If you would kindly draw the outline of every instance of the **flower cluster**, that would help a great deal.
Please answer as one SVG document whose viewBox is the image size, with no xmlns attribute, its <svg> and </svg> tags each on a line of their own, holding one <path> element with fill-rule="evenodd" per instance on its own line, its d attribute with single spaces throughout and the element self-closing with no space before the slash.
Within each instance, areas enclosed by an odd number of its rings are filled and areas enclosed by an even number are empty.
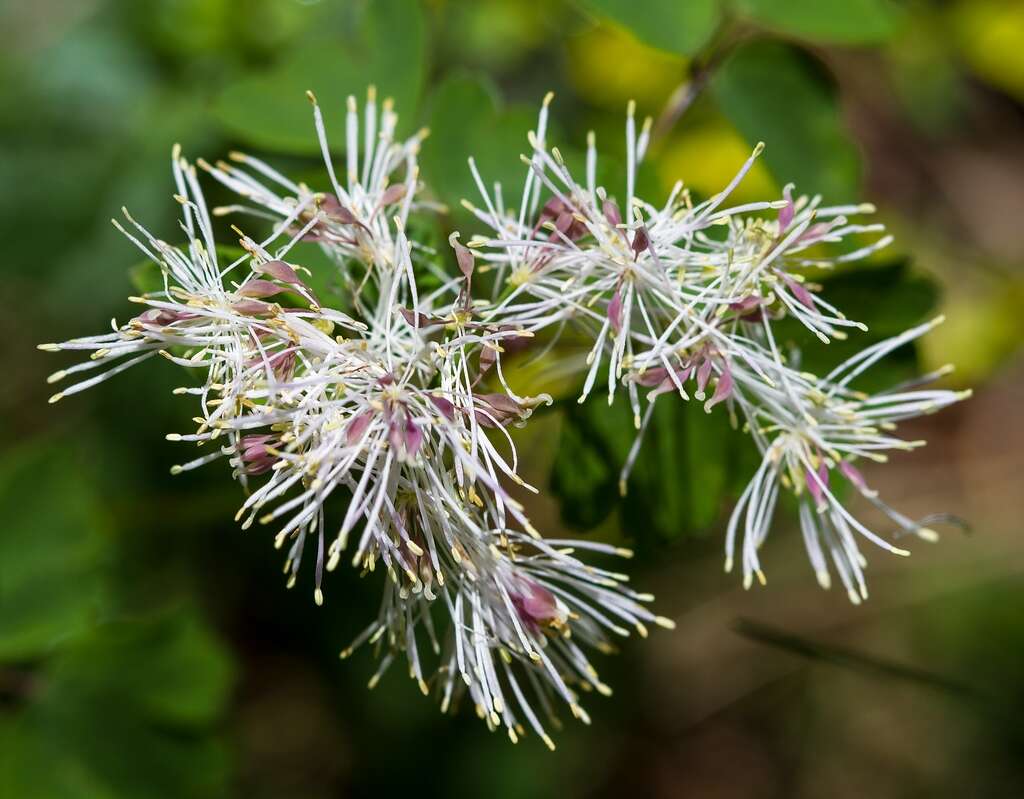
<svg viewBox="0 0 1024 799">
<path fill-rule="evenodd" d="M 127 214 L 116 226 L 161 269 L 163 290 L 132 299 L 146 309 L 109 333 L 41 347 L 89 352 L 89 360 L 51 375 L 51 383 L 82 375 L 50 401 L 79 392 L 157 354 L 195 374 L 194 383 L 176 390 L 198 402 L 195 431 L 167 436 L 196 450 L 175 472 L 225 458 L 247 493 L 236 517 L 242 526 L 272 525 L 290 586 L 297 582 L 306 547 L 315 548 L 314 598 L 324 602 L 324 578 L 349 550 L 356 569 L 387 572 L 379 613 L 341 656 L 366 643 L 380 656 L 372 684 L 399 657 L 425 694 L 433 691 L 445 710 L 466 695 L 490 729 L 504 728 L 512 741 L 531 730 L 550 746 L 558 699 L 582 720 L 581 691 L 607 692 L 585 650 L 609 651 L 612 638 L 673 623 L 648 609 L 652 597 L 629 588 L 625 575 L 587 563 L 581 552 L 628 557 L 629 551 L 596 542 L 545 539 L 534 529 L 514 493 L 535 490 L 521 478 L 510 426 L 521 426 L 549 396 L 519 396 L 506 379 L 501 358 L 521 349 L 553 346 L 567 325 L 591 336 L 592 348 L 581 371 L 583 400 L 603 376 L 610 402 L 620 389 L 632 406 L 639 435 L 622 472 L 624 486 L 658 396 L 672 393 L 728 408 L 764 456 L 737 505 L 726 532 L 727 568 L 739 557 L 747 586 L 764 577 L 757 557 L 782 487 L 798 496 L 801 527 L 819 583 L 829 586 L 829 560 L 855 602 L 866 595 L 858 539 L 906 553 L 853 517 L 829 487 L 833 476 L 847 481 L 907 534 L 935 536 L 878 500 L 854 463 L 917 445 L 894 437 L 894 423 L 956 401 L 963 394 L 905 386 L 871 397 L 848 385 L 875 361 L 929 329 L 928 324 L 866 349 L 823 378 L 799 370 L 794 353 L 782 352 L 771 330 L 779 318 L 792 316 L 826 343 L 862 326 L 826 302 L 805 279 L 806 267 L 855 260 L 887 244 L 880 226 L 850 221 L 867 206 L 821 207 L 820 200 L 794 197 L 730 207 L 728 199 L 761 147 L 720 194 L 696 204 L 680 183 L 660 208 L 634 197 L 636 167 L 648 146 L 649 122 L 637 132 L 632 107 L 627 117 L 627 185 L 620 203 L 595 181 L 597 155 L 590 136 L 584 186 L 575 182 L 557 149 L 546 147 L 548 96 L 532 133 L 521 204 L 508 210 L 469 160 L 484 207 L 468 206 L 490 233 L 463 244 L 456 232 L 449 239 L 457 269 L 445 271 L 436 252 L 410 234 L 410 220 L 439 211 L 419 178 L 417 155 L 427 132 L 396 139 L 397 115 L 370 90 L 361 118 L 355 99 L 349 98 L 343 172 L 335 166 L 319 106 L 310 94 L 328 179 L 320 191 L 292 181 L 262 161 L 239 153 L 217 164 L 187 162 L 175 147 L 172 167 L 185 244 L 175 247 L 153 236 Z M 316 241 L 336 268 L 342 294 L 328 307 L 291 253 L 299 241 Z M 214 242 L 214 218 L 230 214 L 253 218 L 266 235 L 253 238 L 236 228 L 243 254 L 227 260 Z M 198 178 L 200 169 L 240 198 L 234 205 L 208 209 Z M 869 243 L 823 262 L 824 246 L 867 237 Z"/>
</svg>

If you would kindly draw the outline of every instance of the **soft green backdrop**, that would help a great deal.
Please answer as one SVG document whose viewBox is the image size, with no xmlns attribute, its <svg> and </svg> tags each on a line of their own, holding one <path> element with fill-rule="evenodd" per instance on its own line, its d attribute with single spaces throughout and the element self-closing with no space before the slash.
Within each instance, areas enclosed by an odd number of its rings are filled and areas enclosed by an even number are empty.
<svg viewBox="0 0 1024 799">
<path fill-rule="evenodd" d="M 1024 543 L 1021 539 L 1024 372 L 1016 355 L 1024 329 L 1024 5 L 1012 0 L 588 0 L 540 3 L 529 0 L 150 0 L 9 0 L 0 7 L 0 181 L 5 389 L 0 398 L 0 795 L 13 798 L 324 797 L 357 795 L 809 797 L 1019 795 L 1024 792 Z M 470 714 L 443 718 L 395 668 L 373 693 L 364 688 L 373 667 L 364 654 L 342 664 L 336 655 L 375 607 L 376 582 L 339 573 L 319 610 L 306 587 L 287 592 L 269 539 L 231 523 L 240 490 L 218 469 L 169 477 L 177 452 L 162 436 L 188 426 L 188 408 L 169 393 L 182 378 L 156 363 L 51 408 L 45 376 L 67 363 L 35 351 L 35 344 L 96 331 L 129 312 L 136 253 L 107 223 L 122 205 L 169 241 L 176 235 L 168 158 L 173 143 L 210 160 L 247 148 L 316 184 L 322 182 L 306 89 L 317 92 L 332 130 L 342 131 L 345 97 L 371 84 L 395 99 L 405 132 L 430 127 L 421 162 L 424 176 L 452 212 L 423 234 L 441 241 L 450 229 L 474 232 L 458 200 L 476 197 L 465 156 L 510 192 L 523 178 L 519 154 L 544 92 L 554 89 L 553 138 L 571 163 L 579 160 L 587 129 L 596 131 L 609 184 L 621 174 L 623 114 L 628 99 L 656 119 L 655 139 L 639 182 L 657 200 L 680 178 L 704 196 L 722 188 L 758 140 L 768 143 L 764 157 L 739 190 L 739 199 L 775 197 L 787 181 L 837 202 L 871 199 L 898 239 L 883 258 L 828 280 L 826 291 L 877 339 L 941 309 L 950 321 L 893 364 L 890 374 L 957 361 L 956 384 L 977 386 L 975 400 L 908 432 L 934 440 L 925 454 L 891 464 L 883 479 L 890 499 L 915 516 L 942 509 L 968 519 L 973 528 L 896 564 L 872 552 L 873 599 L 859 610 L 815 587 L 795 532 L 781 520 L 768 547 L 770 586 L 748 595 L 721 573 L 721 519 L 751 463 L 721 415 L 665 402 L 625 500 L 617 499 L 617 471 L 631 438 L 626 408 L 561 401 L 520 436 L 527 477 L 551 490 L 529 510 L 540 527 L 627 541 L 639 551 L 632 569 L 680 629 L 628 644 L 606 667 L 616 696 L 590 701 L 591 728 L 568 723 L 552 756 L 536 742 L 491 737 Z M 552 362 L 516 376 L 570 398 Z"/>
</svg>

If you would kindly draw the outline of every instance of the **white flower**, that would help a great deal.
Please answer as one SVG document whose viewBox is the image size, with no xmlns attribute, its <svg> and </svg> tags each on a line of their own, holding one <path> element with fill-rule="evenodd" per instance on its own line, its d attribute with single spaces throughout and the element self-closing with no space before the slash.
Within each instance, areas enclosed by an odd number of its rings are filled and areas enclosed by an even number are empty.
<svg viewBox="0 0 1024 799">
<path fill-rule="evenodd" d="M 378 124 L 375 95 L 371 89 L 364 115 L 362 160 L 355 101 L 350 97 L 344 177 L 338 180 L 315 99 L 314 115 L 332 191 L 314 192 L 254 158 L 233 154 L 234 164 L 198 164 L 246 202 L 215 210 L 214 216 L 238 211 L 270 222 L 268 237 L 258 241 L 235 228 L 245 254 L 228 265 L 219 262 L 211 222 L 194 170 L 175 149 L 172 161 L 186 244 L 179 249 L 157 239 L 126 216 L 140 234 L 124 233 L 161 267 L 165 289 L 137 299 L 149 309 L 110 334 L 43 347 L 92 351 L 91 361 L 54 374 L 52 381 L 99 366 L 107 369 L 53 397 L 76 393 L 157 353 L 199 375 L 198 385 L 176 390 L 199 401 L 195 432 L 166 436 L 197 448 L 198 456 L 172 469 L 177 473 L 225 458 L 248 491 L 236 517 L 245 529 L 255 522 L 276 526 L 275 545 L 287 548 L 285 571 L 289 588 L 296 583 L 306 547 L 315 547 L 314 598 L 324 603 L 324 577 L 350 548 L 355 568 L 387 574 L 380 614 L 358 640 L 387 645 L 374 681 L 401 653 L 425 693 L 433 682 L 445 708 L 466 692 L 490 726 L 505 726 L 513 740 L 530 728 L 553 746 L 541 720 L 553 714 L 552 699 L 567 702 L 573 714 L 585 720 L 576 688 L 607 690 L 580 647 L 608 648 L 606 633 L 646 632 L 645 624 L 672 625 L 643 605 L 652 598 L 624 587 L 625 576 L 587 565 L 573 554 L 573 542 L 544 541 L 506 488 L 511 483 L 535 492 L 518 475 L 518 456 L 506 426 L 524 424 L 536 406 L 551 398 L 519 396 L 507 382 L 501 364 L 505 347 L 532 337 L 529 322 L 481 316 L 473 295 L 474 255 L 452 235 L 458 274 L 446 275 L 405 232 L 411 213 L 433 210 L 421 200 L 416 156 L 423 134 L 395 143 L 396 117 L 387 101 Z M 301 240 L 315 240 L 338 267 L 354 317 L 326 306 L 303 279 L 304 267 L 287 259 Z M 440 278 L 433 290 L 420 294 L 416 275 L 426 268 Z M 615 547 L 579 542 L 576 547 L 626 555 Z"/>
<path fill-rule="evenodd" d="M 508 486 L 525 487 L 508 425 L 522 425 L 549 396 L 521 397 L 507 381 L 502 356 L 539 338 L 549 348 L 569 324 L 591 337 L 580 402 L 606 377 L 609 402 L 624 388 L 639 432 L 621 472 L 623 490 L 658 398 L 669 393 L 702 401 L 708 413 L 721 405 L 750 435 L 763 460 L 732 514 L 726 535 L 727 569 L 739 558 L 746 585 L 764 577 L 758 556 L 782 489 L 796 494 L 805 543 L 820 584 L 830 585 L 830 560 L 854 602 L 866 597 L 859 538 L 903 555 L 907 552 L 861 523 L 835 496 L 833 479 L 841 477 L 906 533 L 931 540 L 935 532 L 891 509 L 869 488 L 854 462 L 917 446 L 892 434 L 895 423 L 963 399 L 965 393 L 907 385 L 870 397 L 848 385 L 872 364 L 929 330 L 933 322 L 872 346 L 822 378 L 799 371 L 776 342 L 773 325 L 792 316 L 826 343 L 863 327 L 822 298 L 800 270 L 860 259 L 888 243 L 881 226 L 847 221 L 870 206 L 822 207 L 820 198 L 784 198 L 731 206 L 726 201 L 762 151 L 760 144 L 723 191 L 696 204 L 680 181 L 660 206 L 635 196 L 636 169 L 648 146 L 650 121 L 637 128 L 631 104 L 626 119 L 626 182 L 620 203 L 597 183 L 594 135 L 588 137 L 585 179 L 578 183 L 546 136 L 550 94 L 540 110 L 519 207 L 506 209 L 500 187 L 490 193 L 471 158 L 470 167 L 485 207 L 467 206 L 491 232 L 464 245 L 456 232 L 449 238 L 458 270 L 442 270 L 433 250 L 409 237 L 414 216 L 438 210 L 424 196 L 416 159 L 425 131 L 399 142 L 390 101 L 379 110 L 371 88 L 360 123 L 355 100 L 349 97 L 344 167 L 339 177 L 315 97 L 314 122 L 324 158 L 328 184 L 316 191 L 252 157 L 233 153 L 231 163 L 197 164 L 242 199 L 211 214 L 243 213 L 269 227 L 263 239 L 237 232 L 245 254 L 227 265 L 218 258 L 211 221 L 194 169 L 174 148 L 172 166 L 186 243 L 179 248 L 158 240 L 125 214 L 135 233 L 116 225 L 162 269 L 164 290 L 135 299 L 148 309 L 111 333 L 41 347 L 90 352 L 90 361 L 54 373 L 51 382 L 97 369 L 50 400 L 86 389 L 157 353 L 200 377 L 177 392 L 197 399 L 196 431 L 167 437 L 197 447 L 197 456 L 174 468 L 175 473 L 225 458 L 248 493 L 236 516 L 243 526 L 274 525 L 276 547 L 287 547 L 285 570 L 289 587 L 296 583 L 306 547 L 315 547 L 314 598 L 324 603 L 324 578 L 349 550 L 356 569 L 387 574 L 379 614 L 342 655 L 367 642 L 381 655 L 371 686 L 398 657 L 425 694 L 433 688 L 445 710 L 466 695 L 490 729 L 505 728 L 513 742 L 530 729 L 553 748 L 547 729 L 561 704 L 586 722 L 580 691 L 608 693 L 585 649 L 610 650 L 610 637 L 672 624 L 646 607 L 652 597 L 629 589 L 624 575 L 586 564 L 577 551 L 629 555 L 601 543 L 542 539 Z M 292 249 L 301 241 L 315 240 L 339 271 L 347 313 L 331 308 L 310 287 Z M 877 239 L 826 260 L 818 252 L 855 236 Z M 495 278 L 490 298 L 481 299 L 479 272 Z M 432 290 L 420 292 L 424 272 L 434 277 Z"/>
<path fill-rule="evenodd" d="M 777 386 L 757 386 L 759 403 L 740 401 L 763 457 L 759 469 L 742 494 L 729 521 L 726 538 L 726 572 L 733 568 L 737 537 L 742 539 L 740 559 L 747 588 L 755 576 L 764 583 L 758 552 L 769 531 L 780 487 L 790 491 L 798 498 L 800 524 L 808 554 L 820 585 L 827 589 L 831 584 L 828 561 L 832 562 L 853 603 L 868 598 L 862 570 L 866 562 L 857 544 L 862 538 L 897 555 L 910 553 L 863 524 L 837 499 L 833 478 L 842 478 L 898 526 L 894 538 L 907 534 L 934 541 L 936 532 L 903 516 L 880 500 L 854 464 L 859 458 L 884 463 L 887 450 L 909 451 L 923 445 L 924 441 L 905 441 L 892 434 L 898 421 L 934 412 L 971 395 L 950 390 L 909 390 L 903 385 L 875 395 L 867 395 L 849 388 L 849 383 L 890 352 L 920 336 L 941 322 L 939 318 L 869 347 L 838 366 L 823 379 L 793 371 L 782 365 L 776 368 Z M 926 377 L 926 381 L 946 372 L 942 370 Z"/>
</svg>

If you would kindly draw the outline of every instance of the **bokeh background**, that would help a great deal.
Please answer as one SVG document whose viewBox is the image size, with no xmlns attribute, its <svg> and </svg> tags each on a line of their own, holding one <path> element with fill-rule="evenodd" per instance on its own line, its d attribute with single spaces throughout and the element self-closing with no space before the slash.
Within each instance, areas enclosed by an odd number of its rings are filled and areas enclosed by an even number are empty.
<svg viewBox="0 0 1024 799">
<path fill-rule="evenodd" d="M 0 795 L 14 799 L 244 796 L 277 799 L 377 795 L 458 796 L 939 797 L 1024 795 L 1024 367 L 1018 354 L 1024 326 L 1024 5 L 1016 0 L 580 0 L 372 0 L 357 3 L 286 0 L 9 0 L 0 6 L 0 209 L 4 375 L 0 417 Z M 788 180 L 829 200 L 870 199 L 898 238 L 885 255 L 825 282 L 831 297 L 881 336 L 942 311 L 949 321 L 891 366 L 892 373 L 956 362 L 952 385 L 976 387 L 972 401 L 909 426 L 907 436 L 929 438 L 929 448 L 868 474 L 908 516 L 950 512 L 970 526 L 936 523 L 943 540 L 899 560 L 871 551 L 870 601 L 860 608 L 816 588 L 794 525 L 781 513 L 765 551 L 769 587 L 747 593 L 721 571 L 722 522 L 751 461 L 719 418 L 666 403 L 625 502 L 613 490 L 629 420 L 602 407 L 560 401 L 520 435 L 527 477 L 549 491 L 529 508 L 539 528 L 625 541 L 638 551 L 631 569 L 679 629 L 628 642 L 603 667 L 616 694 L 588 702 L 592 726 L 568 721 L 553 755 L 532 738 L 513 746 L 465 713 L 443 718 L 396 667 L 372 693 L 364 685 L 374 669 L 367 652 L 341 664 L 336 656 L 375 607 L 376 582 L 336 573 L 323 608 L 313 606 L 310 586 L 287 591 L 266 530 L 240 531 L 231 521 L 240 493 L 222 468 L 169 477 L 179 451 L 163 435 L 189 426 L 187 405 L 169 393 L 182 377 L 155 363 L 51 408 L 45 376 L 68 362 L 36 351 L 35 344 L 90 333 L 129 313 L 137 253 L 107 223 L 123 204 L 161 236 L 175 240 L 168 159 L 173 142 L 210 160 L 244 147 L 321 186 L 306 89 L 315 89 L 335 129 L 347 93 L 362 94 L 369 82 L 396 98 L 406 131 L 429 124 L 422 174 L 453 210 L 423 235 L 472 230 L 457 201 L 475 195 L 464 160 L 472 151 L 488 178 L 518 186 L 526 134 L 545 91 L 555 90 L 554 135 L 571 161 L 594 128 L 611 176 L 621 169 L 623 113 L 628 98 L 658 122 L 640 184 L 655 200 L 679 177 L 704 196 L 723 186 L 759 139 L 766 155 L 740 188 L 742 199 L 776 197 Z M 553 368 L 518 375 L 571 399 Z"/>
</svg>

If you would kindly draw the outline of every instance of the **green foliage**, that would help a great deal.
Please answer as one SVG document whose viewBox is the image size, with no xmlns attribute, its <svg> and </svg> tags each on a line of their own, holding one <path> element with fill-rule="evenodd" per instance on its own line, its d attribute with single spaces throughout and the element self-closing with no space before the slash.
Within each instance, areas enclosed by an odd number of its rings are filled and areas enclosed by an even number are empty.
<svg viewBox="0 0 1024 799">
<path fill-rule="evenodd" d="M 72 457 L 65 448 L 35 446 L 9 452 L 0 466 L 0 510 L 4 519 L 4 533 L 0 538 L 0 661 L 23 661 L 46 654 L 63 641 L 91 627 L 108 594 L 102 567 L 109 542 L 108 522 L 96 498 L 96 488 L 86 465 Z"/>
<path fill-rule="evenodd" d="M 71 642 L 42 669 L 25 679 L 27 695 L 13 713 L 0 719 L 0 783 L 14 796 L 120 799 L 223 796 L 229 774 L 226 748 L 211 734 L 211 725 L 224 711 L 231 674 L 229 657 L 192 612 L 180 611 L 160 618 L 109 623 Z"/>
<path fill-rule="evenodd" d="M 501 182 L 507 207 L 518 207 L 527 168 L 518 158 L 518 153 L 527 151 L 526 133 L 536 125 L 536 111 L 531 108 L 502 106 L 496 88 L 487 80 L 466 74 L 459 74 L 445 79 L 434 91 L 429 101 L 431 137 L 424 149 L 420 163 L 426 180 L 460 221 L 468 218 L 457 203 L 466 198 L 478 206 L 483 204 L 467 163 L 467 157 L 472 156 L 489 191 L 495 182 Z"/>
<path fill-rule="evenodd" d="M 741 49 L 731 56 L 712 80 L 712 95 L 724 113 L 750 143 L 765 141 L 764 161 L 780 184 L 795 182 L 799 192 L 821 193 L 827 201 L 842 201 L 858 195 L 860 167 L 858 155 L 842 123 L 836 98 L 831 87 L 815 74 L 811 63 L 797 51 L 778 43 L 756 42 Z"/>
<path fill-rule="evenodd" d="M 719 3 L 715 0 L 654 0 L 644 3 L 642 7 L 632 0 L 581 0 L 583 7 L 600 16 L 606 17 L 630 30 L 638 39 L 655 48 L 684 55 L 693 55 L 707 43 L 715 29 L 720 16 Z"/>
<path fill-rule="evenodd" d="M 0 508 L 8 528 L 0 540 L 0 692 L 6 700 L 0 718 L 0 782 L 6 795 L 41 798 L 87 796 L 114 799 L 141 797 L 222 796 L 229 772 L 226 751 L 211 733 L 225 708 L 233 671 L 230 657 L 192 609 L 113 620 L 118 614 L 115 589 L 107 563 L 117 557 L 117 542 L 99 502 L 91 464 L 62 446 L 37 444 L 8 454 L 0 468 Z"/>
<path fill-rule="evenodd" d="M 624 497 L 620 497 L 619 476 L 636 433 L 631 411 L 621 399 L 609 407 L 603 397 L 593 397 L 581 405 L 571 401 L 562 404 L 562 430 L 550 485 L 559 500 L 563 521 L 578 529 L 591 529 L 605 520 L 614 509 L 621 508 L 622 532 L 646 545 L 656 540 L 671 540 L 707 529 L 718 519 L 727 491 L 747 473 L 744 449 L 748 442 L 731 429 L 728 414 L 722 410 L 706 415 L 699 400 L 685 402 L 673 394 L 659 398 Z"/>
<path fill-rule="evenodd" d="M 846 45 L 874 44 L 885 41 L 896 31 L 902 16 L 900 8 L 890 0 L 735 0 L 735 6 L 742 15 L 772 31 L 805 39 L 812 42 Z"/>
<path fill-rule="evenodd" d="M 313 126 L 312 114 L 304 92 L 311 89 L 318 97 L 329 134 L 340 150 L 345 134 L 345 98 L 351 94 L 361 98 L 370 84 L 377 86 L 379 97 L 393 97 L 400 116 L 400 129 L 410 131 L 424 82 L 426 53 L 425 23 L 419 4 L 413 0 L 376 0 L 368 4 L 356 30 L 342 42 L 328 29 L 291 51 L 273 69 L 244 76 L 227 86 L 214 103 L 214 114 L 229 134 L 250 145 L 276 151 L 298 154 L 316 154 L 320 152 Z"/>
</svg>

